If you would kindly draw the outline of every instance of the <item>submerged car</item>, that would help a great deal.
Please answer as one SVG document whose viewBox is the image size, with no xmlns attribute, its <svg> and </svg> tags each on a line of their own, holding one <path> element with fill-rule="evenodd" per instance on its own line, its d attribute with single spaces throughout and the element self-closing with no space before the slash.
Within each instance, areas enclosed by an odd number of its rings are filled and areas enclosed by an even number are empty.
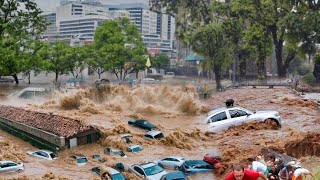
<svg viewBox="0 0 320 180">
<path fill-rule="evenodd" d="M 157 164 L 161 167 L 168 169 L 177 169 L 182 165 L 185 160 L 185 158 L 184 157 L 174 156 L 170 156 L 172 157 L 168 157 L 154 161 Z"/>
<path fill-rule="evenodd" d="M 27 154 L 31 156 L 36 157 L 42 158 L 48 160 L 53 160 L 58 158 L 58 156 L 54 153 L 50 151 L 46 150 L 37 150 L 35 151 L 28 151 Z"/>
<path fill-rule="evenodd" d="M 120 134 L 120 138 L 125 142 L 128 144 L 132 143 L 132 137 L 134 137 L 130 134 L 126 133 L 127 134 Z"/>
<path fill-rule="evenodd" d="M 194 173 L 210 171 L 213 171 L 215 168 L 210 164 L 202 160 L 187 160 L 180 166 L 179 170 L 187 174 Z"/>
<path fill-rule="evenodd" d="M 143 148 L 141 145 L 137 145 L 133 144 L 134 145 L 130 145 L 128 148 L 128 151 L 134 153 L 136 153 L 144 149 Z"/>
<path fill-rule="evenodd" d="M 129 169 L 129 171 L 133 172 L 133 173 L 142 178 L 144 178 L 148 180 L 158 180 L 164 175 L 168 173 L 162 168 L 156 164 L 151 162 L 148 162 L 148 163 L 132 165 Z"/>
<path fill-rule="evenodd" d="M 156 126 L 148 121 L 149 120 L 138 119 L 140 120 L 129 120 L 128 123 L 130 125 L 142 128 L 150 131 L 156 128 Z"/>
<path fill-rule="evenodd" d="M 160 139 L 164 137 L 163 133 L 161 131 L 157 131 L 153 130 L 148 132 L 144 135 L 145 138 L 150 139 Z"/>
<path fill-rule="evenodd" d="M 208 128 L 208 132 L 211 132 L 216 133 L 220 131 L 225 130 L 231 127 L 240 125 L 243 123 L 254 121 L 265 122 L 269 122 L 268 120 L 272 121 L 272 122 L 276 123 L 277 127 L 281 129 L 281 118 L 279 112 L 275 111 L 260 111 L 254 112 L 241 107 L 223 107 L 210 111 L 205 119 L 205 120 L 209 127 Z"/>
<path fill-rule="evenodd" d="M 175 171 L 168 173 L 162 176 L 160 180 L 187 180 L 186 176 L 183 172 L 179 171 Z"/>
<path fill-rule="evenodd" d="M 31 100 L 45 98 L 49 97 L 48 92 L 43 88 L 31 87 L 27 87 L 18 92 L 14 93 L 8 96 L 10 97 L 14 97 L 23 99 L 27 99 Z"/>
<path fill-rule="evenodd" d="M 71 158 L 75 159 L 76 160 L 76 164 L 79 166 L 81 166 L 85 165 L 88 161 L 86 157 L 84 155 L 80 154 L 74 154 L 70 156 L 72 157 Z"/>
<path fill-rule="evenodd" d="M 18 163 L 11 161 L 0 161 L 0 172 L 18 171 L 24 170 L 24 165 L 22 163 Z"/>
<path fill-rule="evenodd" d="M 106 148 L 105 148 L 104 152 L 105 154 L 114 155 L 120 156 L 126 158 L 127 158 L 127 157 L 122 150 L 114 148 L 108 147 Z"/>
<path fill-rule="evenodd" d="M 118 171 L 110 167 L 106 166 L 98 166 L 100 167 L 95 167 L 91 169 L 92 171 L 96 173 L 103 179 L 120 180 L 125 180 L 126 178 Z"/>
</svg>

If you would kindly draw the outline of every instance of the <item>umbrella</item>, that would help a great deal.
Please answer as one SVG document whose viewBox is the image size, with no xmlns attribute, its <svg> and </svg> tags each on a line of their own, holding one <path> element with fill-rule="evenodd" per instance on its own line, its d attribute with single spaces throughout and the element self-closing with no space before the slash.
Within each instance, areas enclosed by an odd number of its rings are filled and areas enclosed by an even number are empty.
<svg viewBox="0 0 320 180">
<path fill-rule="evenodd" d="M 152 65 L 151 64 L 149 57 L 147 59 L 146 65 L 148 68 Z"/>
<path fill-rule="evenodd" d="M 204 57 L 202 56 L 198 56 L 198 55 L 194 53 L 190 53 L 187 57 L 187 59 L 185 60 L 190 61 L 199 61 L 204 60 Z"/>
</svg>

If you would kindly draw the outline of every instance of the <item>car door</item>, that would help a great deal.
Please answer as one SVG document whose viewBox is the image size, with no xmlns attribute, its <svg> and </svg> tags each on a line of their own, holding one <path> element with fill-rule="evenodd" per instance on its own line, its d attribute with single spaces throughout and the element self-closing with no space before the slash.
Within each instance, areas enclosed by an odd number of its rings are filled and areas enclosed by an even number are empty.
<svg viewBox="0 0 320 180">
<path fill-rule="evenodd" d="M 241 109 L 230 109 L 229 111 L 228 109 L 230 116 L 230 117 L 232 120 L 230 126 L 230 127 L 232 126 L 236 126 L 248 121 L 248 116 L 247 112 Z"/>
<path fill-rule="evenodd" d="M 230 123 L 231 123 L 231 119 L 229 118 L 228 117 L 226 111 L 221 111 L 223 112 L 219 112 L 212 115 L 209 121 L 210 121 L 209 126 L 209 131 L 213 132 L 217 132 L 228 128 Z"/>
<path fill-rule="evenodd" d="M 168 168 L 172 168 L 173 166 L 173 159 L 171 158 L 164 158 L 161 163 L 163 166 L 164 167 Z"/>
<path fill-rule="evenodd" d="M 16 168 L 17 164 L 16 163 L 8 162 L 6 164 L 5 162 L 6 169 L 5 167 L 6 171 L 15 171 L 18 169 Z"/>
</svg>

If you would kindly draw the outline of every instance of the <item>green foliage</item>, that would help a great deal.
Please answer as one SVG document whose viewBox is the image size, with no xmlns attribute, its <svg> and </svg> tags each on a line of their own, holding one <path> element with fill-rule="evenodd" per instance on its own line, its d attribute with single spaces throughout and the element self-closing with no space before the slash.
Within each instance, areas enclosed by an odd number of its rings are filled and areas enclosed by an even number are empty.
<svg viewBox="0 0 320 180">
<path fill-rule="evenodd" d="M 156 68 L 157 69 L 165 69 L 170 68 L 170 58 L 165 54 L 159 54 L 154 57 L 156 58 L 152 58 L 151 61 L 152 66 Z"/>
<path fill-rule="evenodd" d="M 320 54 L 316 54 L 318 55 L 314 56 L 314 63 L 316 64 L 320 64 Z"/>
<path fill-rule="evenodd" d="M 114 72 L 119 79 L 124 79 L 128 73 L 129 74 L 144 69 L 146 50 L 144 47 L 141 35 L 135 24 L 131 23 L 129 19 L 125 18 L 123 18 L 116 20 L 109 20 L 105 21 L 103 25 L 96 30 L 95 36 L 95 40 L 93 44 L 91 54 L 96 58 L 89 58 L 88 63 L 90 66 L 95 67 L 96 71 L 103 72 L 110 69 Z"/>
<path fill-rule="evenodd" d="M 12 75 L 15 77 L 16 83 L 20 83 L 19 82 L 16 75 L 21 72 L 25 72 L 29 65 L 28 60 L 31 51 L 36 51 L 32 48 L 35 46 L 27 46 L 31 39 L 30 37 L 37 39 L 46 27 L 45 19 L 40 15 L 42 11 L 39 9 L 33 1 L 29 0 L 20 1 L 16 0 L 4 1 L 6 0 L 0 0 L 0 49 L 1 53 L 0 62 L 0 75 Z"/>
<path fill-rule="evenodd" d="M 57 84 L 59 75 L 66 74 L 74 67 L 74 62 L 70 58 L 69 53 L 70 55 L 71 47 L 64 41 L 57 41 L 56 45 L 45 44 L 43 48 L 39 53 L 42 58 L 46 60 L 45 63 L 45 70 L 48 72 L 54 72 L 55 74 L 55 80 Z"/>
<path fill-rule="evenodd" d="M 306 75 L 302 78 L 303 82 L 304 82 L 310 85 L 315 85 L 316 83 L 316 79 L 312 73 L 310 73 Z"/>
</svg>

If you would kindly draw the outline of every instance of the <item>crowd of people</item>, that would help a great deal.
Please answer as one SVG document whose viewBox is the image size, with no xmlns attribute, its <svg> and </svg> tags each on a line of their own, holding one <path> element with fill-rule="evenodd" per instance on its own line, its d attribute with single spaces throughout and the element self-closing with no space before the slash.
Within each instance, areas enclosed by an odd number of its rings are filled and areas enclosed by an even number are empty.
<svg viewBox="0 0 320 180">
<path fill-rule="evenodd" d="M 232 171 L 224 180 L 256 180 L 260 178 L 264 180 L 302 180 L 304 176 L 309 176 L 315 180 L 316 180 L 313 174 L 309 170 L 302 167 L 300 162 L 293 161 L 287 162 L 280 158 L 281 157 L 276 157 L 272 154 L 268 154 L 266 157 L 258 156 L 254 159 L 252 158 L 248 159 L 250 163 L 246 166 L 241 164 L 234 164 Z"/>
</svg>

